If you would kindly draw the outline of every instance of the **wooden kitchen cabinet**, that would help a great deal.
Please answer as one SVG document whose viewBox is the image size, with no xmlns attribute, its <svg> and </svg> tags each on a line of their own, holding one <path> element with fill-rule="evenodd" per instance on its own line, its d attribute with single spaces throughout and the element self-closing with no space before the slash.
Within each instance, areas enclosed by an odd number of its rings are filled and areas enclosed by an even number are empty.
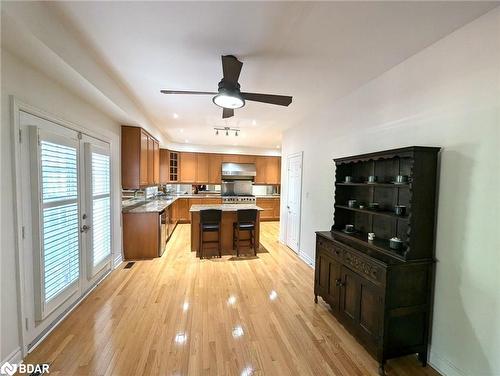
<svg viewBox="0 0 500 376">
<path fill-rule="evenodd" d="M 197 157 L 196 153 L 188 152 L 180 152 L 180 174 L 179 183 L 195 183 L 196 181 L 197 161 Z"/>
<path fill-rule="evenodd" d="M 155 140 L 153 138 L 153 183 L 156 185 L 160 184 L 160 152 L 159 143 Z"/>
<path fill-rule="evenodd" d="M 255 184 L 272 185 L 276 185 L 280 184 L 281 166 L 281 157 L 265 156 L 257 156 L 255 161 L 256 167 L 256 171 Z"/>
<path fill-rule="evenodd" d="M 253 155 L 240 155 L 238 159 L 238 163 L 255 163 L 257 157 Z"/>
<path fill-rule="evenodd" d="M 258 156 L 257 155 L 255 165 L 256 163 L 256 171 L 255 184 L 266 184 L 267 172 L 267 157 L 262 156 Z"/>
<path fill-rule="evenodd" d="M 125 260 L 144 259 L 150 259 L 158 257 L 160 244 L 160 218 L 159 213 L 123 213 L 123 251 Z"/>
<path fill-rule="evenodd" d="M 190 221 L 190 215 L 189 210 L 190 206 L 189 203 L 190 199 L 188 198 L 179 198 L 176 200 L 177 206 L 177 218 L 180 224 L 181 223 L 189 223 Z"/>
<path fill-rule="evenodd" d="M 170 159 L 170 170 L 174 169 L 175 171 L 170 171 L 170 177 L 169 182 L 174 182 L 196 184 L 221 184 L 221 165 L 226 162 L 237 163 L 255 163 L 256 167 L 256 171 L 255 184 L 272 185 L 279 185 L 281 176 L 281 158 L 272 156 L 237 155 L 231 154 L 199 153 L 183 152 L 169 152 L 179 156 L 179 163 L 175 160 Z M 174 167 L 171 166 L 174 162 Z M 171 176 L 174 176 L 174 181 Z"/>
<path fill-rule="evenodd" d="M 266 184 L 271 184 L 275 185 L 280 184 L 281 166 L 281 158 L 279 157 L 267 157 L 266 166 Z"/>
<path fill-rule="evenodd" d="M 144 130 L 140 127 L 122 126 L 121 151 L 122 189 L 139 189 L 159 183 L 159 160 L 155 165 L 155 148 L 159 148 L 158 140 L 156 140 Z"/>
<path fill-rule="evenodd" d="M 160 149 L 159 152 L 159 180 L 160 184 L 165 184 L 169 183 L 169 151 L 166 149 Z"/>
<path fill-rule="evenodd" d="M 208 182 L 211 184 L 221 184 L 221 175 L 222 159 L 222 155 L 220 154 L 209 154 L 209 175 Z"/>
<path fill-rule="evenodd" d="M 201 153 L 197 153 L 196 176 L 195 182 L 198 184 L 208 184 L 209 180 L 209 154 Z"/>
<path fill-rule="evenodd" d="M 228 162 L 235 163 L 239 163 L 239 155 L 229 154 L 222 154 L 222 162 Z"/>
<path fill-rule="evenodd" d="M 140 136 L 140 186 L 147 186 L 149 183 L 148 158 L 149 137 L 147 133 L 142 130 L 141 129 Z"/>
<path fill-rule="evenodd" d="M 261 221 L 274 221 L 279 220 L 280 216 L 280 197 L 266 197 L 264 198 L 260 197 L 256 199 L 256 205 L 264 209 L 260 213 L 260 217 Z"/>
</svg>

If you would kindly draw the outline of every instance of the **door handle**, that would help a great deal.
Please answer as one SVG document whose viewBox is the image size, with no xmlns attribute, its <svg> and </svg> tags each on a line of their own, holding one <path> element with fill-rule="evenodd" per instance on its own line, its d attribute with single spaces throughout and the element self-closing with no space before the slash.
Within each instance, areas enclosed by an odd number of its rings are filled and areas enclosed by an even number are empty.
<svg viewBox="0 0 500 376">
<path fill-rule="evenodd" d="M 86 225 L 83 225 L 80 230 L 82 234 L 83 233 L 86 232 L 90 229 L 91 229 L 91 227 Z"/>
</svg>

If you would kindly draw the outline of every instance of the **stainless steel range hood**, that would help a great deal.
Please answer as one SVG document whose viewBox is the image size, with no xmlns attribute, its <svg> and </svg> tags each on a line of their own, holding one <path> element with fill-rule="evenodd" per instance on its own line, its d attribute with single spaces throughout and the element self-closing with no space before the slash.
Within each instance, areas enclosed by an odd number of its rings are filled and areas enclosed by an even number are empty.
<svg viewBox="0 0 500 376">
<path fill-rule="evenodd" d="M 228 163 L 224 162 L 222 165 L 222 171 L 221 175 L 223 180 L 254 180 L 256 173 L 256 167 L 254 163 Z"/>
</svg>

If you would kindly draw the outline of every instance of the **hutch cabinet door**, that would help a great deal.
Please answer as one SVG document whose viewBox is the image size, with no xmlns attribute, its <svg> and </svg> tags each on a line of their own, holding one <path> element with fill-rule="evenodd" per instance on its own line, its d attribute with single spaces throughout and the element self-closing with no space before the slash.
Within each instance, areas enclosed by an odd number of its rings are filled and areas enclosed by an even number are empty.
<svg viewBox="0 0 500 376">
<path fill-rule="evenodd" d="M 315 278 L 317 290 L 318 295 L 322 295 L 328 292 L 329 282 L 329 270 L 330 266 L 331 258 L 322 251 L 317 249 L 317 253 L 315 267 Z"/>
<path fill-rule="evenodd" d="M 342 265 L 341 272 L 341 293 L 339 309 L 341 315 L 351 324 L 356 326 L 359 321 L 360 281 L 356 273 L 347 268 Z"/>
<path fill-rule="evenodd" d="M 341 275 L 342 266 L 339 262 L 331 258 L 329 266 L 329 279 L 328 294 L 331 300 L 330 304 L 333 310 L 337 311 L 339 310 L 340 294 L 340 286 L 341 282 L 342 274 Z"/>
<path fill-rule="evenodd" d="M 318 250 L 316 261 L 316 274 L 315 278 L 317 286 L 316 293 L 324 298 L 327 303 L 331 305 L 332 309 L 338 310 L 340 295 L 341 268 L 341 264 L 335 260 L 323 250 Z"/>
<path fill-rule="evenodd" d="M 379 288 L 375 287 L 372 283 L 360 277 L 360 287 L 359 291 L 360 295 L 359 300 L 360 300 L 359 317 L 359 326 L 363 332 L 374 339 L 378 339 L 382 336 L 383 328 L 383 316 L 384 306 L 383 291 Z"/>
</svg>

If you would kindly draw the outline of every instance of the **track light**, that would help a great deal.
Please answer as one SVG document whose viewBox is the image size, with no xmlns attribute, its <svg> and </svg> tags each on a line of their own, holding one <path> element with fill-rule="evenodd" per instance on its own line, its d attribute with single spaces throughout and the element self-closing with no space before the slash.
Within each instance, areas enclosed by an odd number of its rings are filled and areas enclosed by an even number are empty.
<svg viewBox="0 0 500 376">
<path fill-rule="evenodd" d="M 221 131 L 225 132 L 225 135 L 228 136 L 230 135 L 230 132 L 234 132 L 234 135 L 237 136 L 240 131 L 241 130 L 237 128 L 225 127 L 222 128 L 214 127 L 216 137 L 218 134 L 219 136 L 219 131 Z"/>
</svg>

